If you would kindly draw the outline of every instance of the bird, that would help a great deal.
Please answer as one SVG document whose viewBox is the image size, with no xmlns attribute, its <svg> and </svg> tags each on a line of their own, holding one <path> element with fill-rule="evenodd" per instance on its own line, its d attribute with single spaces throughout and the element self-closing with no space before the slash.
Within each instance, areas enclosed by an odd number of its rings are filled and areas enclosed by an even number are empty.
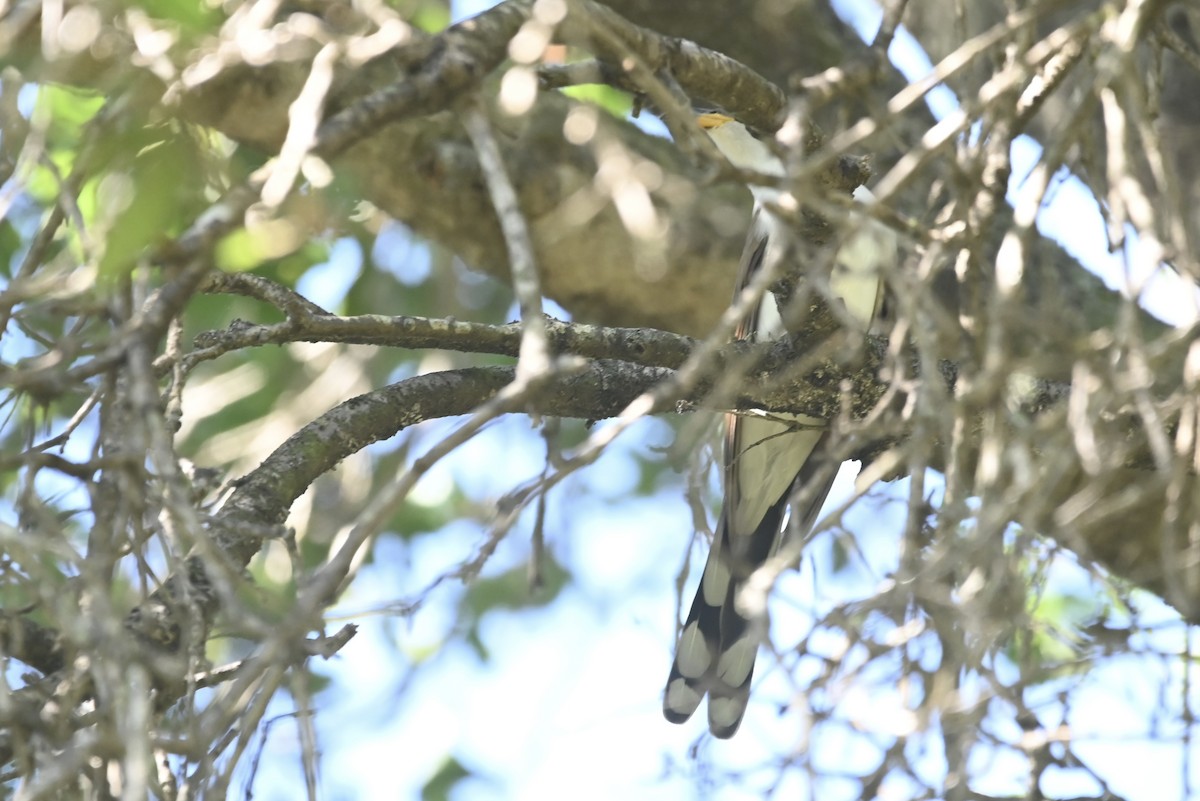
<svg viewBox="0 0 1200 801">
<path fill-rule="evenodd" d="M 734 736 L 747 709 L 757 650 L 764 635 L 765 621 L 739 608 L 735 600 L 751 574 L 771 557 L 782 541 L 786 509 L 795 487 L 806 486 L 807 507 L 791 511 L 796 530 L 807 532 L 813 525 L 833 482 L 833 471 L 821 469 L 820 449 L 827 434 L 826 421 L 802 415 L 753 416 L 726 414 L 723 457 L 724 499 L 711 548 L 696 594 L 680 633 L 663 699 L 663 715 L 673 724 L 687 721 L 707 694 L 709 731 L 721 740 Z M 830 278 L 831 295 L 842 302 L 849 317 L 866 332 L 877 313 L 882 295 L 881 267 L 896 256 L 896 235 L 880 223 L 868 219 L 839 247 Z M 742 123 L 722 112 L 700 113 L 697 120 L 727 160 L 740 169 L 782 177 L 784 166 L 768 145 Z M 755 208 L 740 267 L 735 299 L 770 259 L 783 255 L 784 223 L 770 208 L 781 196 L 779 189 L 751 184 Z M 770 290 L 738 326 L 734 337 L 763 342 L 787 334 L 776 298 Z M 874 201 L 869 191 L 860 186 L 853 194 L 862 202 Z"/>
</svg>

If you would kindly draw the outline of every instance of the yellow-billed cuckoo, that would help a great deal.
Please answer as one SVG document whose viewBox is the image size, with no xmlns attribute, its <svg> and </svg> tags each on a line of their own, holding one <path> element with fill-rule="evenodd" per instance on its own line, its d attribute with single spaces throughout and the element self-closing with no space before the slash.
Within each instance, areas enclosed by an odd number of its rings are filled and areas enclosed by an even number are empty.
<svg viewBox="0 0 1200 801">
<path fill-rule="evenodd" d="M 786 507 L 794 488 L 821 479 L 822 485 L 808 488 L 805 496 L 812 499 L 807 508 L 791 510 L 798 524 L 793 530 L 809 531 L 832 485 L 832 470 L 818 470 L 819 458 L 813 458 L 826 434 L 823 420 L 799 415 L 743 416 L 727 415 L 724 448 L 724 502 L 711 550 L 696 594 L 680 636 L 664 696 L 663 713 L 670 722 L 681 723 L 689 718 L 707 693 L 709 727 L 714 736 L 725 739 L 736 733 L 746 709 L 757 650 L 766 624 L 752 619 L 737 606 L 737 595 L 751 574 L 767 560 L 780 545 Z M 829 282 L 832 295 L 844 303 L 847 314 L 865 330 L 869 328 L 880 302 L 880 266 L 895 259 L 896 238 L 879 223 L 865 221 L 839 249 Z M 699 123 L 734 166 L 766 174 L 783 175 L 783 165 L 768 147 L 739 122 L 721 113 L 700 114 Z M 773 235 L 782 237 L 784 223 L 765 206 L 779 198 L 778 189 L 751 185 L 756 202 L 754 216 L 743 253 L 736 293 L 740 293 L 771 255 L 786 252 L 786 247 L 767 247 Z M 767 340 L 786 334 L 774 294 L 766 292 L 758 309 L 739 324 L 736 335 L 740 339 Z M 861 202 L 873 199 L 861 186 L 854 193 Z"/>
</svg>

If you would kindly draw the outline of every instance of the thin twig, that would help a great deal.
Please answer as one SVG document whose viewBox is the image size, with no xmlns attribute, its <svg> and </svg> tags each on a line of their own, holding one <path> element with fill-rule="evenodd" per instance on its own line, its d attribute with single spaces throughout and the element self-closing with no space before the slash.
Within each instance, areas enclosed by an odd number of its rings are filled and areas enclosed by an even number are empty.
<svg viewBox="0 0 1200 801">
<path fill-rule="evenodd" d="M 328 94 L 333 82 L 335 64 L 342 53 L 342 46 L 336 42 L 330 42 L 322 47 L 313 60 L 308 77 L 300 93 L 290 106 L 288 111 L 289 127 L 281 149 L 262 188 L 261 197 L 264 204 L 271 208 L 279 207 L 290 192 L 301 170 L 304 160 L 315 143 L 317 131 L 322 118 Z"/>
<path fill-rule="evenodd" d="M 550 357 L 546 336 L 546 328 L 541 305 L 542 298 L 532 239 L 515 190 L 505 169 L 500 151 L 484 111 L 476 104 L 465 109 L 462 115 L 464 125 L 476 150 L 494 208 L 504 236 L 522 327 L 517 373 L 519 381 L 527 381 L 549 369 Z"/>
</svg>

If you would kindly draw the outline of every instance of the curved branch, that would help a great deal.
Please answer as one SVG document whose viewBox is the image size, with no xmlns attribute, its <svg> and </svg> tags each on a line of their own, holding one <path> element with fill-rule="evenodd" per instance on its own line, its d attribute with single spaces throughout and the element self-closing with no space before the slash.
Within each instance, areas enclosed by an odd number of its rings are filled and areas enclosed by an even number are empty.
<svg viewBox="0 0 1200 801">
<path fill-rule="evenodd" d="M 395 120 L 445 109 L 466 92 L 476 87 L 506 57 L 508 42 L 529 16 L 534 0 L 510 0 L 450 28 L 438 36 L 434 45 L 420 41 L 415 47 L 430 54 L 416 70 L 336 114 L 319 127 L 314 153 L 325 158 L 332 158 L 344 152 L 364 137 L 377 133 L 384 125 Z"/>
<path fill-rule="evenodd" d="M 201 332 L 193 341 L 197 349 L 182 358 L 187 369 L 241 348 L 292 342 L 329 342 L 415 349 L 438 349 L 509 356 L 518 356 L 521 332 L 520 324 L 494 325 L 467 321 L 410 316 L 360 315 L 349 317 L 305 314 L 276 324 L 233 323 L 225 330 Z M 683 363 L 697 343 L 694 338 L 655 329 L 610 327 L 569 322 L 545 317 L 545 334 L 552 353 L 569 353 L 591 358 L 620 360 L 639 364 L 674 368 Z M 731 348 L 743 352 L 747 346 L 734 344 Z M 164 358 L 157 367 L 164 370 L 168 363 Z"/>
<path fill-rule="evenodd" d="M 63 667 L 64 657 L 62 638 L 58 631 L 44 626 L 23 616 L 23 613 L 11 613 L 0 610 L 0 651 L 7 656 L 21 661 L 44 674 L 55 672 Z"/>
</svg>

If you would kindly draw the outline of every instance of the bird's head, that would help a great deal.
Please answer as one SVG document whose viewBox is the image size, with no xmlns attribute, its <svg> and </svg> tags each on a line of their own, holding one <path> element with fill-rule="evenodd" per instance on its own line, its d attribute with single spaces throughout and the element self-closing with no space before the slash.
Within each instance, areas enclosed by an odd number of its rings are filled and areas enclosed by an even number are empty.
<svg viewBox="0 0 1200 801">
<path fill-rule="evenodd" d="M 766 143 L 754 135 L 751 130 L 731 116 L 720 112 L 709 111 L 697 114 L 697 123 L 705 130 L 721 152 L 737 168 L 773 175 L 783 175 L 783 165 Z"/>
</svg>

